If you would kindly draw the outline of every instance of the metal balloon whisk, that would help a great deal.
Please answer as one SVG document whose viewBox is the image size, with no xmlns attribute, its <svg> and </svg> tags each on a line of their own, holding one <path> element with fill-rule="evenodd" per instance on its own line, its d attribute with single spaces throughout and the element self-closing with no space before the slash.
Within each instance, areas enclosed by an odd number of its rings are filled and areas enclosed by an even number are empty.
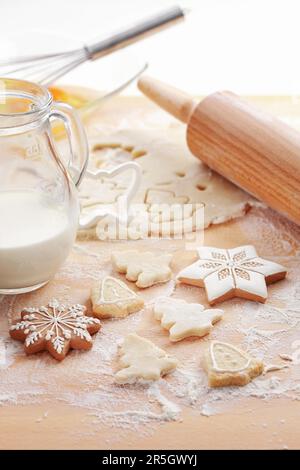
<svg viewBox="0 0 300 470">
<path fill-rule="evenodd" d="M 148 18 L 143 20 L 135 24 L 90 45 L 86 45 L 79 49 L 65 52 L 42 55 L 35 55 L 20 57 L 0 63 L 0 76 L 15 76 L 45 85 L 47 86 L 88 60 L 95 60 L 127 46 L 141 39 L 146 36 L 158 31 L 165 27 L 169 26 L 184 18 L 184 12 L 179 6 L 175 6 Z"/>
</svg>

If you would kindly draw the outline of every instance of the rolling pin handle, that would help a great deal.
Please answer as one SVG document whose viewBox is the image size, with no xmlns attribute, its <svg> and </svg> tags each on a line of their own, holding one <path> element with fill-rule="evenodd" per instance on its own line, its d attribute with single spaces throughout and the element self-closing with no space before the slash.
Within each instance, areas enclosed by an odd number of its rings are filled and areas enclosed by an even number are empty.
<svg viewBox="0 0 300 470">
<path fill-rule="evenodd" d="M 197 104 L 189 95 L 160 81 L 148 76 L 142 76 L 138 81 L 138 87 L 140 91 L 166 111 L 182 122 L 187 124 Z"/>
<path fill-rule="evenodd" d="M 264 202 L 300 226 L 300 132 L 275 117 L 258 109 L 250 103 L 230 92 L 216 92 L 203 99 L 198 105 L 186 94 L 154 79 L 149 77 L 141 77 L 138 85 L 140 90 L 157 104 L 174 116 L 187 124 L 187 130 L 186 137 L 189 150 L 204 163 L 230 181 Z"/>
</svg>

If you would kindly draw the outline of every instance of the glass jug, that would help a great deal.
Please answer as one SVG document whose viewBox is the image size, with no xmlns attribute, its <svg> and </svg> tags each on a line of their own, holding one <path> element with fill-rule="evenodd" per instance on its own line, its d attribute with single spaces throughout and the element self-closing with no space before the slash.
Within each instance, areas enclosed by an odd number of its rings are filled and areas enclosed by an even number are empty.
<svg viewBox="0 0 300 470">
<path fill-rule="evenodd" d="M 0 78 L 0 294 L 14 294 L 32 291 L 46 284 L 55 274 L 68 255 L 75 240 L 78 227 L 87 228 L 96 223 L 103 217 L 108 215 L 121 220 L 127 212 L 129 204 L 139 185 L 141 177 L 141 168 L 134 162 L 126 162 L 110 170 L 87 171 L 88 155 L 88 145 L 84 129 L 74 110 L 67 104 L 52 102 L 52 96 L 48 90 L 36 84 L 20 80 Z M 111 178 L 126 170 L 133 170 L 133 178 L 120 199 L 122 216 L 100 207 L 80 218 L 80 207 L 77 187 L 85 174 L 94 179 Z M 60 119 L 65 126 L 67 138 L 67 151 L 63 161 L 60 157 L 57 146 L 52 134 L 51 123 L 52 119 Z"/>
</svg>

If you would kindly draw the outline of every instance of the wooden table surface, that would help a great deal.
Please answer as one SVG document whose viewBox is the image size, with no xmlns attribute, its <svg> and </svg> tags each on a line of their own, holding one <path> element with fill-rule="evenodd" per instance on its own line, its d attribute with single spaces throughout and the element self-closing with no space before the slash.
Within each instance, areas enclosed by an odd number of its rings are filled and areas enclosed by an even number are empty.
<svg viewBox="0 0 300 470">
<path fill-rule="evenodd" d="M 151 288 L 144 292 L 147 307 L 141 312 L 119 321 L 103 321 L 102 331 L 96 337 L 93 350 L 86 353 L 72 353 L 61 363 L 57 363 L 44 353 L 28 358 L 24 356 L 21 344 L 11 341 L 8 335 L 8 325 L 22 307 L 43 304 L 54 296 L 65 302 L 84 303 L 90 311 L 89 293 L 91 286 L 103 272 L 109 272 L 111 268 L 109 261 L 111 251 L 134 246 L 139 249 L 149 248 L 174 253 L 173 269 L 175 273 L 195 259 L 195 253 L 184 251 L 184 241 L 163 241 L 113 242 L 89 241 L 77 243 L 65 264 L 49 284 L 37 292 L 19 296 L 0 298 L 0 341 L 4 359 L 0 365 L 0 449 L 121 449 L 141 448 L 152 449 L 192 449 L 299 448 L 300 438 L 298 418 L 300 410 L 299 365 L 295 362 L 289 368 L 269 373 L 258 379 L 260 386 L 239 391 L 224 388 L 221 393 L 208 390 L 200 364 L 202 350 L 207 340 L 193 340 L 171 345 L 168 341 L 168 336 L 153 319 L 150 304 L 154 297 L 169 292 L 170 285 Z M 212 337 L 239 343 L 253 351 L 263 353 L 268 363 L 287 364 L 279 358 L 278 353 L 293 354 L 293 345 L 299 336 L 297 298 L 300 291 L 300 269 L 298 265 L 300 241 L 300 229 L 268 209 L 256 208 L 240 219 L 209 228 L 205 233 L 205 244 L 224 248 L 245 244 L 254 244 L 261 256 L 283 262 L 290 269 L 288 279 L 271 286 L 266 306 L 253 306 L 251 302 L 236 300 L 223 303 L 225 318 L 213 331 Z M 150 399 L 147 390 L 137 390 L 134 386 L 117 388 L 113 383 L 112 373 L 115 366 L 115 353 L 119 339 L 130 330 L 150 339 L 181 360 L 182 373 L 159 381 L 159 392 Z M 296 125 L 300 110 L 297 99 L 281 97 L 251 98 L 271 111 Z M 268 316 L 275 312 L 296 316 L 286 329 L 285 320 L 269 323 L 270 330 L 278 329 L 280 341 L 273 341 L 271 333 L 258 339 L 252 335 L 258 323 L 265 332 L 268 328 Z M 180 287 L 176 291 L 175 296 L 206 304 L 203 289 Z M 194 374 L 187 384 L 195 385 L 194 395 L 184 387 L 185 374 Z M 168 418 L 164 412 L 172 406 L 177 407 L 173 417 Z M 101 110 L 101 118 L 116 106 L 111 104 Z M 164 406 L 161 394 L 169 401 Z M 98 117 L 93 115 L 93 124 Z"/>
</svg>

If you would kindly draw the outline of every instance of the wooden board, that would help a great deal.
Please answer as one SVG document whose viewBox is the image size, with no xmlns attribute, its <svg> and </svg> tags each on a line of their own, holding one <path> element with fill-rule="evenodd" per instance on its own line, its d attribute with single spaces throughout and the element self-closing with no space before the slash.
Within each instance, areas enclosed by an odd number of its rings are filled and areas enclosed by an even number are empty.
<svg viewBox="0 0 300 470">
<path fill-rule="evenodd" d="M 92 283 L 111 268 L 109 261 L 111 251 L 133 246 L 139 249 L 151 248 L 156 251 L 168 251 L 176 254 L 173 268 L 175 273 L 195 259 L 195 253 L 184 251 L 184 241 L 151 241 L 133 242 L 78 242 L 67 261 L 53 281 L 37 292 L 16 297 L 0 298 L 0 326 L 1 348 L 8 357 L 0 365 L 0 449 L 124 449 L 141 448 L 196 449 L 299 448 L 298 418 L 299 410 L 299 365 L 293 364 L 290 368 L 270 373 L 258 380 L 266 381 L 266 394 L 261 387 L 250 392 L 227 389 L 217 394 L 208 391 L 201 370 L 200 359 L 206 340 L 189 340 L 171 346 L 167 335 L 153 319 L 150 304 L 141 312 L 121 321 L 105 321 L 95 341 L 94 349 L 87 353 L 71 353 L 60 365 L 44 353 L 28 358 L 24 356 L 21 345 L 8 338 L 8 325 L 22 307 L 43 304 L 54 296 L 65 302 L 84 303 L 90 311 L 89 293 Z M 205 244 L 224 248 L 245 244 L 254 244 L 261 255 L 285 263 L 290 271 L 288 279 L 269 288 L 270 297 L 265 307 L 254 306 L 240 300 L 224 302 L 225 319 L 212 331 L 214 336 L 247 346 L 247 338 L 254 342 L 249 345 L 251 350 L 265 351 L 268 363 L 287 364 L 279 358 L 278 353 L 295 354 L 295 341 L 299 335 L 297 297 L 300 291 L 298 256 L 300 244 L 300 229 L 267 209 L 254 209 L 243 218 L 209 228 L 205 233 Z M 170 402 L 164 405 L 160 395 L 153 391 L 152 402 L 145 390 L 138 390 L 133 386 L 114 389 L 111 375 L 115 365 L 115 341 L 128 331 L 137 331 L 180 359 L 182 372 L 193 371 L 193 380 L 183 374 L 160 382 L 159 391 Z M 89 125 L 100 124 L 104 120 L 112 125 L 119 109 L 126 110 L 126 103 L 133 102 L 138 105 L 141 120 L 154 106 L 136 97 L 126 98 L 106 104 L 98 113 L 91 115 Z M 300 110 L 297 99 L 265 97 L 251 99 L 287 120 L 296 123 Z M 175 296 L 206 304 L 203 289 L 178 287 Z M 286 313 L 288 319 L 294 315 L 295 321 L 290 324 L 278 344 L 272 340 L 272 333 L 287 325 L 281 314 Z M 163 286 L 143 293 L 147 302 L 158 295 L 169 292 L 171 286 Z M 269 333 L 257 340 L 253 332 L 259 323 Z M 176 420 L 164 414 L 164 406 L 169 409 L 177 405 Z M 104 414 L 101 402 L 105 401 L 105 407 L 116 411 L 115 419 Z M 134 414 L 124 416 L 135 403 Z M 280 313 L 280 320 L 274 322 L 271 317 Z M 165 418 L 155 418 L 150 412 Z M 192 388 L 187 390 L 185 383 Z"/>
</svg>

